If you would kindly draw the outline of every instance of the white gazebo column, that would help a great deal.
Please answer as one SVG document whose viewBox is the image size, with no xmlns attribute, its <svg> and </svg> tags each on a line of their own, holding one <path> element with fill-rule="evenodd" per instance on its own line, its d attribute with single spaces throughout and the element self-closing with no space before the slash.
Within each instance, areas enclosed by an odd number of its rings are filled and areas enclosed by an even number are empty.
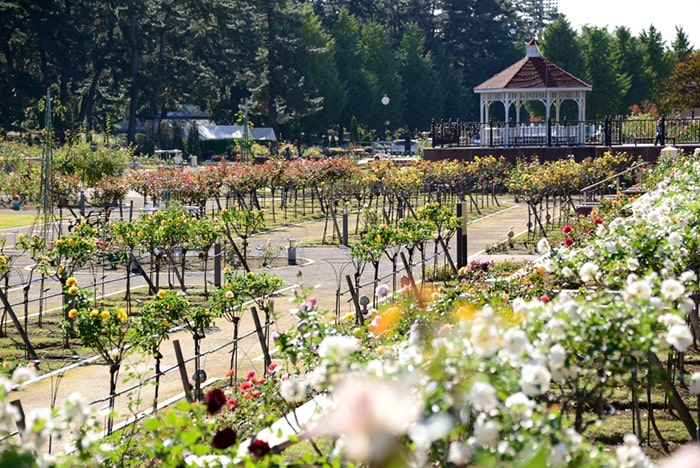
<svg viewBox="0 0 700 468">
<path fill-rule="evenodd" d="M 505 93 L 505 98 L 503 102 L 505 109 L 505 122 L 504 139 L 503 143 L 506 147 L 510 146 L 510 136 L 509 119 L 510 97 L 510 93 Z"/>
<path fill-rule="evenodd" d="M 520 123 L 521 115 L 521 113 L 522 101 L 518 100 L 515 101 L 516 117 L 516 123 Z"/>
<path fill-rule="evenodd" d="M 486 125 L 489 120 L 489 109 L 491 101 L 488 94 L 481 94 L 480 99 L 481 104 L 480 109 L 480 140 L 482 143 L 486 141 Z"/>
<path fill-rule="evenodd" d="M 585 144 L 585 92 L 579 92 L 579 97 L 577 100 L 579 112 L 579 142 L 578 140 L 579 145 Z"/>
</svg>

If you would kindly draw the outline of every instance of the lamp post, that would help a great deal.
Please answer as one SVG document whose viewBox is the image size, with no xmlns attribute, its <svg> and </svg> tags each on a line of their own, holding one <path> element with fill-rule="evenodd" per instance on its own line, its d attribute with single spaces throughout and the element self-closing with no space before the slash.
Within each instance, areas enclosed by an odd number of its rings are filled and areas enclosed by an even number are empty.
<svg viewBox="0 0 700 468">
<path fill-rule="evenodd" d="M 384 146 L 385 152 L 389 152 L 387 150 L 387 130 L 389 123 L 387 115 L 387 112 L 388 106 L 390 102 L 390 98 L 385 94 L 384 95 L 381 99 L 381 102 L 384 107 Z"/>
</svg>

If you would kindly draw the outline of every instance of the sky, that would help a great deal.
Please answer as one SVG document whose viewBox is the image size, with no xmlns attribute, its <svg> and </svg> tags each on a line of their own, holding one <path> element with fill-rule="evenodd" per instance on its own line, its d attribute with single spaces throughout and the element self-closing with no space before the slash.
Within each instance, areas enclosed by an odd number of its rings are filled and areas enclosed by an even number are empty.
<svg viewBox="0 0 700 468">
<path fill-rule="evenodd" d="M 661 33 L 666 46 L 670 48 L 676 36 L 675 26 L 681 26 L 688 37 L 691 44 L 695 49 L 700 49 L 700 0 L 558 0 L 558 11 L 566 16 L 573 29 L 580 31 L 582 26 L 587 24 L 593 26 L 606 27 L 612 33 L 617 26 L 627 26 L 634 36 L 638 36 L 644 30 L 648 30 L 651 23 Z"/>
</svg>

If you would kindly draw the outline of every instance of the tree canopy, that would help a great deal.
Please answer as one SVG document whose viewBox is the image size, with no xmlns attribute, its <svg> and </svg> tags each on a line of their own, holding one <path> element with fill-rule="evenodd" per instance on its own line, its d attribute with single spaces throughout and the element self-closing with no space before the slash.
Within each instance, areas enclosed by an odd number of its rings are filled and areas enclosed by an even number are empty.
<svg viewBox="0 0 700 468">
<path fill-rule="evenodd" d="M 0 2 L 0 91 L 4 103 L 0 110 L 0 129 L 5 131 L 39 129 L 43 123 L 39 103 L 49 87 L 62 107 L 54 125 L 62 139 L 79 130 L 108 130 L 116 121 L 127 121 L 127 142 L 138 144 L 146 135 L 140 122 L 157 121 L 184 104 L 195 104 L 219 124 L 230 124 L 238 120 L 247 101 L 250 121 L 259 126 L 271 126 L 286 139 L 312 138 L 334 130 L 362 129 L 360 135 L 378 135 L 386 129 L 393 134 L 428 130 L 431 119 L 479 120 L 479 110 L 473 88 L 523 56 L 526 41 L 537 35 L 546 58 L 587 82 L 594 88 L 587 106 L 588 118 L 627 113 L 632 106 L 653 102 L 665 112 L 694 103 L 668 99 L 666 79 L 687 60 L 692 71 L 693 48 L 681 27 L 674 38 L 663 38 L 653 24 L 636 38 L 623 26 L 611 32 L 603 28 L 585 28 L 580 34 L 546 2 L 535 0 L 400 0 L 390 1 L 306 0 L 211 0 L 203 3 L 184 0 L 129 0 L 122 2 L 79 0 L 14 1 Z M 383 95 L 390 97 L 390 105 L 380 103 Z"/>
</svg>

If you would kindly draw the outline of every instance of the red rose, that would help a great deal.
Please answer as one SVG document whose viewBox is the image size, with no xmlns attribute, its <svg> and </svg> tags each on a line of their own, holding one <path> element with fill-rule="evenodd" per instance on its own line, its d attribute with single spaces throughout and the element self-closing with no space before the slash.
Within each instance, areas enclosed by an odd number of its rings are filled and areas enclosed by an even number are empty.
<svg viewBox="0 0 700 468">
<path fill-rule="evenodd" d="M 214 414 L 219 411 L 224 404 L 226 404 L 227 399 L 225 393 L 220 389 L 213 389 L 208 392 L 205 396 L 204 401 L 207 406 L 207 410 L 210 414 Z"/>
<path fill-rule="evenodd" d="M 218 431 L 214 436 L 212 443 L 212 447 L 219 449 L 225 449 L 235 444 L 237 439 L 237 435 L 235 431 L 231 428 L 226 428 Z"/>
<path fill-rule="evenodd" d="M 270 447 L 268 442 L 255 438 L 249 445 L 248 450 L 251 454 L 257 458 L 262 458 L 270 453 Z"/>
</svg>

